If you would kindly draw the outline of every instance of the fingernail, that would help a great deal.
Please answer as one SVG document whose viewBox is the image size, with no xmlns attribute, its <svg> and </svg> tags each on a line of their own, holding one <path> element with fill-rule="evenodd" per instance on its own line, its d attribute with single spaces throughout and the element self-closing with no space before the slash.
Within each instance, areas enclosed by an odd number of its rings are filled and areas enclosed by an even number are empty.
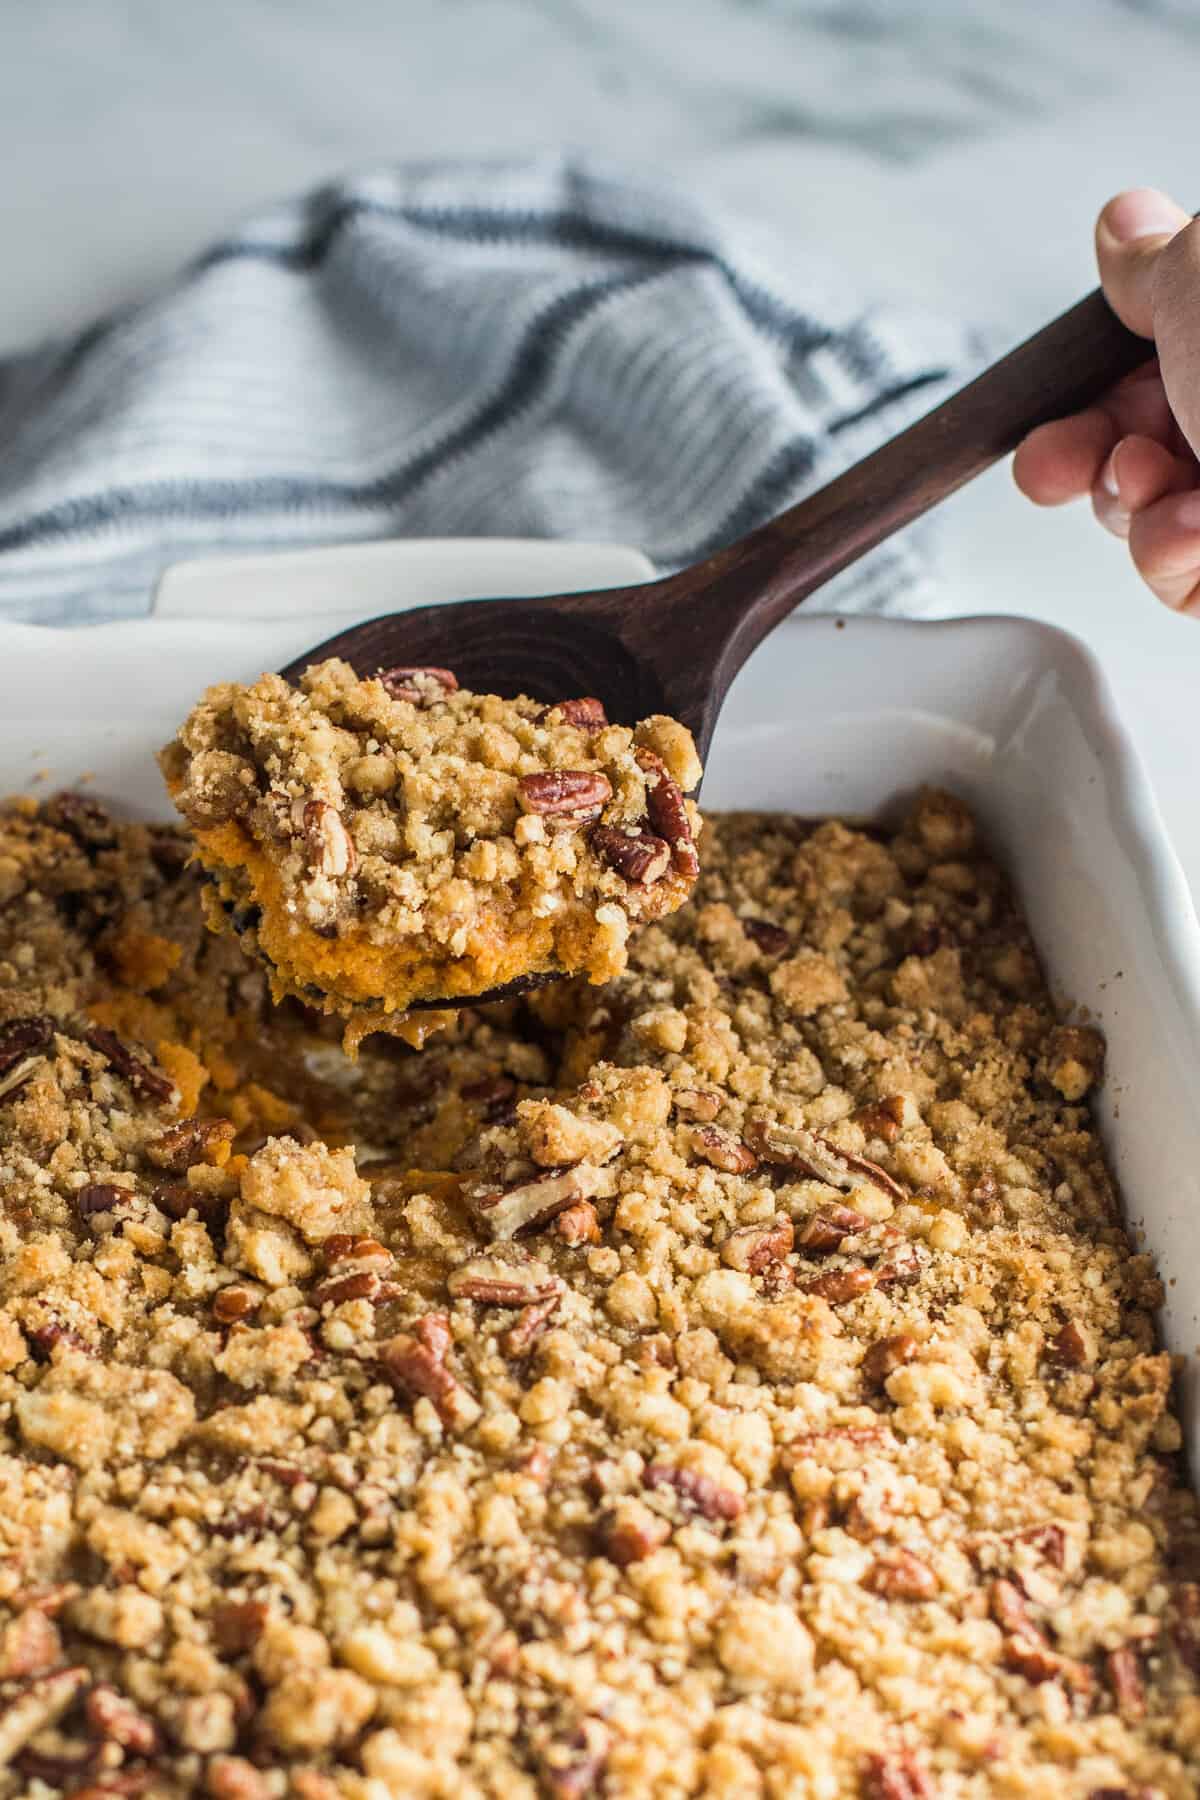
<svg viewBox="0 0 1200 1800">
<path fill-rule="evenodd" d="M 1174 508 L 1176 525 L 1182 529 L 1200 531 L 1200 491 L 1193 491 L 1178 497 Z"/>
<path fill-rule="evenodd" d="M 1114 239 L 1121 244 L 1142 238 L 1178 232 L 1185 220 L 1180 208 L 1167 196 L 1153 189 L 1135 189 L 1117 196 L 1106 208 L 1104 221 Z"/>
<path fill-rule="evenodd" d="M 1112 499 L 1120 500 L 1120 492 L 1116 472 L 1116 460 L 1120 444 L 1113 450 L 1102 468 L 1099 479 L 1101 487 Z"/>
</svg>

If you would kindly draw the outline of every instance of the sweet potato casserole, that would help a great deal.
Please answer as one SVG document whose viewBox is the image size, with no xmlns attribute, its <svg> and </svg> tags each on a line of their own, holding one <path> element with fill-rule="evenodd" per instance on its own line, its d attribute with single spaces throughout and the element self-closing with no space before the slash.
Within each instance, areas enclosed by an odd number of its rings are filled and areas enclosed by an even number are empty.
<svg viewBox="0 0 1200 1800">
<path fill-rule="evenodd" d="M 205 925 L 204 881 L 175 829 L 116 824 L 89 798 L 13 802 L 0 815 L 0 1408 L 0 1796 L 239 1800 L 683 1800 L 992 1800 L 1190 1800 L 1200 1780 L 1200 1625 L 1196 1517 L 1152 1314 L 1160 1286 L 1125 1231 L 1085 1101 L 1104 1056 L 1095 1031 L 1058 1024 L 1025 926 L 961 804 L 931 792 L 889 833 L 757 815 L 709 819 L 695 898 L 629 937 L 625 973 L 461 1012 L 421 1053 L 382 1035 L 345 1060 L 336 1018 L 270 996 L 268 971 Z M 630 744 L 591 751 L 578 729 L 569 755 L 638 806 Z M 338 873 L 311 900 L 339 917 Z"/>
</svg>

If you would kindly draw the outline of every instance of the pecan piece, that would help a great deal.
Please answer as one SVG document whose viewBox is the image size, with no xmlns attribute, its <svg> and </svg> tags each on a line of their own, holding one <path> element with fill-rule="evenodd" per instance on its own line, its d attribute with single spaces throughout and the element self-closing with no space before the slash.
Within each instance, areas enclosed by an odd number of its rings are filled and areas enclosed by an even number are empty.
<svg viewBox="0 0 1200 1800">
<path fill-rule="evenodd" d="M 63 791 L 48 801 L 42 810 L 42 817 L 50 824 L 66 832 L 89 854 L 116 847 L 117 838 L 113 822 L 104 806 L 95 799 L 77 792 Z"/>
<path fill-rule="evenodd" d="M 690 1129 L 690 1142 L 694 1153 L 714 1167 L 728 1174 L 748 1174 L 758 1167 L 758 1157 L 740 1138 L 712 1124 L 703 1124 Z"/>
<path fill-rule="evenodd" d="M 251 1762 L 240 1756 L 218 1755 L 209 1763 L 205 1776 L 205 1791 L 211 1800 L 270 1800 L 271 1790 L 263 1773 Z"/>
<path fill-rule="evenodd" d="M 818 1134 L 801 1127 L 790 1127 L 772 1121 L 756 1120 L 748 1127 L 747 1136 L 765 1161 L 791 1168 L 810 1178 L 820 1180 L 848 1192 L 864 1185 L 876 1186 L 897 1201 L 904 1201 L 905 1195 L 900 1185 L 877 1164 L 837 1147 Z"/>
<path fill-rule="evenodd" d="M 918 1356 L 921 1347 L 915 1337 L 908 1333 L 900 1333 L 876 1341 L 867 1349 L 860 1366 L 865 1384 L 872 1388 L 882 1388 L 892 1373 Z"/>
<path fill-rule="evenodd" d="M 95 1026 L 84 1032 L 84 1041 L 101 1055 L 126 1082 L 136 1097 L 162 1103 L 171 1100 L 176 1090 L 168 1078 L 150 1064 L 134 1054 L 114 1032 L 103 1026 Z"/>
<path fill-rule="evenodd" d="M 858 1235 L 869 1227 L 869 1219 L 848 1207 L 834 1205 L 820 1208 L 806 1220 L 797 1238 L 797 1247 L 813 1254 L 823 1254 L 837 1250 L 845 1237 Z"/>
<path fill-rule="evenodd" d="M 71 1790 L 66 1800 L 113 1800 L 114 1795 L 126 1800 L 140 1794 L 156 1780 L 156 1773 L 153 1767 L 144 1766 L 99 1774 L 84 1786 Z"/>
<path fill-rule="evenodd" d="M 739 921 L 745 935 L 767 956 L 781 956 L 790 950 L 792 942 L 790 934 L 778 926 L 768 921 L 757 918 L 742 916 Z"/>
<path fill-rule="evenodd" d="M 137 1198 L 134 1190 L 120 1185 L 107 1183 L 88 1183 L 74 1194 L 74 1204 L 78 1217 L 85 1223 L 98 1213 L 114 1212 L 126 1207 Z"/>
<path fill-rule="evenodd" d="M 862 1266 L 855 1266 L 833 1271 L 799 1284 L 799 1291 L 821 1298 L 833 1306 L 849 1303 L 869 1291 L 875 1284 L 875 1277 L 872 1271 Z"/>
<path fill-rule="evenodd" d="M 695 880 L 699 874 L 699 861 L 682 791 L 656 753 L 642 748 L 635 752 L 636 761 L 649 778 L 646 793 L 647 816 L 652 829 L 670 848 L 671 862 L 677 872 L 689 880 Z"/>
<path fill-rule="evenodd" d="M 1184 1582 L 1178 1585 L 1175 1594 L 1175 1616 L 1171 1633 L 1176 1650 L 1180 1658 L 1192 1674 L 1200 1676 L 1200 1583 Z"/>
<path fill-rule="evenodd" d="M 86 1338 L 52 1317 L 44 1323 L 24 1327 L 24 1332 L 36 1360 L 47 1360 L 56 1346 L 61 1344 L 79 1353 L 95 1357 L 98 1353 L 96 1349 Z"/>
<path fill-rule="evenodd" d="M 391 698 L 423 705 L 458 690 L 459 684 L 456 676 L 451 670 L 432 666 L 398 666 L 380 671 L 377 677 Z"/>
<path fill-rule="evenodd" d="M 211 1230 L 217 1230 L 223 1226 L 227 1218 L 230 1201 L 219 1195 L 192 1188 L 186 1182 L 157 1185 L 151 1193 L 152 1202 L 171 1218 L 177 1220 L 183 1220 L 193 1211 L 201 1223 Z"/>
<path fill-rule="evenodd" d="M 316 798 L 305 801 L 296 801 L 293 811 L 302 832 L 309 860 L 319 873 L 331 879 L 354 876 L 357 865 L 357 851 L 345 823 L 337 809 L 327 802 Z"/>
<path fill-rule="evenodd" d="M 391 1251 L 374 1237 L 337 1233 L 325 1239 L 322 1246 L 326 1266 L 331 1269 L 345 1262 L 351 1262 L 358 1266 L 373 1267 L 381 1273 L 391 1268 L 394 1259 Z"/>
<path fill-rule="evenodd" d="M 595 1194 L 602 1172 L 593 1165 L 581 1163 L 564 1169 L 550 1171 L 508 1190 L 477 1195 L 471 1203 L 483 1224 L 495 1240 L 510 1240 L 523 1230 L 532 1230 L 548 1223 L 569 1206 Z"/>
<path fill-rule="evenodd" d="M 239 1602 L 231 1601 L 220 1602 L 214 1610 L 212 1620 L 213 1636 L 219 1650 L 227 1654 L 238 1655 L 250 1650 L 261 1635 L 269 1616 L 269 1608 L 261 1601 L 247 1600 Z"/>
<path fill-rule="evenodd" d="M 1023 1594 L 1017 1584 L 1005 1579 L 999 1579 L 991 1583 L 988 1594 L 989 1608 L 991 1615 L 1004 1631 L 1014 1635 L 1038 1638 L 1042 1635 L 1029 1615 Z"/>
<path fill-rule="evenodd" d="M 934 1800 L 935 1791 L 929 1779 L 920 1768 L 910 1752 L 903 1751 L 893 1758 L 873 1753 L 864 1759 L 860 1784 L 862 1800 Z"/>
<path fill-rule="evenodd" d="M 651 1555 L 671 1535 L 668 1523 L 639 1502 L 624 1502 L 602 1515 L 598 1525 L 598 1542 L 603 1554 L 619 1567 L 626 1567 Z"/>
<path fill-rule="evenodd" d="M 743 1497 L 735 1491 L 724 1487 L 703 1473 L 667 1464 L 653 1464 L 645 1469 L 642 1479 L 645 1487 L 652 1490 L 666 1485 L 675 1491 L 685 1509 L 699 1514 L 713 1522 L 734 1520 L 742 1515 L 745 1505 Z"/>
<path fill-rule="evenodd" d="M 676 1111 L 702 1122 L 710 1122 L 716 1118 L 721 1108 L 721 1100 L 719 1095 L 709 1090 L 683 1088 L 674 1090 L 672 1101 Z"/>
<path fill-rule="evenodd" d="M 539 1263 L 509 1263 L 498 1257 L 481 1257 L 472 1259 L 450 1273 L 446 1286 L 453 1297 L 470 1299 L 482 1304 L 506 1307 L 519 1307 L 560 1295 L 562 1283 Z"/>
<path fill-rule="evenodd" d="M 61 1661 L 61 1642 L 57 1628 L 43 1610 L 35 1606 L 29 1606 L 9 1622 L 0 1638 L 0 1681 L 37 1676 L 55 1667 Z"/>
<path fill-rule="evenodd" d="M 72 1666 L 30 1680 L 21 1687 L 0 1714 L 0 1768 L 7 1767 L 15 1754 L 40 1733 L 55 1723 L 67 1710 L 91 1680 L 90 1672 L 82 1666 Z"/>
<path fill-rule="evenodd" d="M 590 1202 L 582 1201 L 569 1206 L 554 1219 L 552 1227 L 554 1234 L 570 1247 L 598 1243 L 602 1237 L 596 1208 Z"/>
<path fill-rule="evenodd" d="M 32 1053 L 47 1049 L 51 1043 L 55 1032 L 54 1021 L 47 1015 L 37 1015 L 29 1018 L 12 1020 L 0 1026 L 0 1075 L 7 1073 L 15 1064 Z"/>
<path fill-rule="evenodd" d="M 885 1598 L 916 1601 L 930 1599 L 938 1590 L 939 1584 L 936 1576 L 926 1563 L 907 1550 L 901 1547 L 877 1557 L 863 1578 L 863 1584 L 868 1590 Z"/>
<path fill-rule="evenodd" d="M 486 1122 L 497 1123 L 502 1121 L 517 1093 L 516 1083 L 509 1077 L 494 1075 L 464 1086 L 460 1092 L 464 1102 L 481 1107 Z"/>
<path fill-rule="evenodd" d="M 1005 1639 L 1004 1658 L 1006 1666 L 1034 1685 L 1051 1680 L 1061 1681 L 1072 1692 L 1085 1699 L 1091 1694 L 1094 1684 L 1091 1672 L 1085 1665 L 1055 1651 L 1040 1637 L 1014 1636 Z"/>
<path fill-rule="evenodd" d="M 875 1273 L 875 1286 L 886 1292 L 894 1286 L 909 1286 L 920 1280 L 922 1266 L 921 1259 L 915 1246 L 907 1243 L 889 1262 L 878 1267 Z"/>
<path fill-rule="evenodd" d="M 525 812 L 582 825 L 599 819 L 604 806 L 612 797 L 612 785 L 602 772 L 553 770 L 528 774 L 520 778 L 517 785 L 519 803 Z"/>
<path fill-rule="evenodd" d="M 1087 1329 L 1074 1320 L 1068 1320 L 1060 1330 L 1055 1340 L 1053 1353 L 1057 1360 L 1069 1368 L 1086 1368 L 1095 1361 L 1095 1346 Z"/>
<path fill-rule="evenodd" d="M 905 1117 L 905 1102 L 903 1096 L 894 1095 L 871 1102 L 857 1109 L 851 1116 L 868 1137 L 877 1137 L 889 1144 L 894 1143 L 901 1133 Z"/>
<path fill-rule="evenodd" d="M 792 1221 L 786 1215 L 778 1215 L 769 1221 L 736 1229 L 720 1245 L 721 1260 L 729 1266 L 753 1274 L 761 1273 L 771 1264 L 783 1261 L 793 1248 L 794 1231 Z"/>
<path fill-rule="evenodd" d="M 538 716 L 538 722 L 543 722 L 553 713 L 557 712 L 563 721 L 591 733 L 603 728 L 609 723 L 603 703 L 595 697 L 586 696 L 563 700 L 545 708 Z"/>
<path fill-rule="evenodd" d="M 373 1269 L 363 1269 L 330 1278 L 317 1286 L 310 1295 L 312 1305 L 319 1309 L 327 1304 L 335 1306 L 361 1299 L 375 1301 L 382 1297 L 381 1291 L 385 1285 L 378 1274 Z"/>
<path fill-rule="evenodd" d="M 176 1124 L 146 1146 L 146 1154 L 150 1162 L 166 1172 L 183 1175 L 194 1164 L 220 1165 L 226 1159 L 225 1154 L 236 1133 L 232 1121 L 223 1118 L 205 1119 L 190 1119 Z"/>
<path fill-rule="evenodd" d="M 415 1399 L 424 1397 L 430 1400 L 443 1424 L 452 1430 L 465 1429 L 479 1417 L 479 1405 L 445 1364 L 451 1340 L 448 1320 L 444 1314 L 429 1314 L 417 1320 L 411 1333 L 400 1333 L 381 1344 L 377 1355 L 394 1387 Z"/>
<path fill-rule="evenodd" d="M 506 1356 L 516 1359 L 525 1356 L 548 1328 L 549 1324 L 561 1301 L 561 1293 L 557 1293 L 523 1307 L 515 1322 L 500 1338 L 500 1348 Z"/>
<path fill-rule="evenodd" d="M 0 1100 L 14 1098 L 17 1094 L 40 1068 L 46 1065 L 46 1058 L 38 1054 L 20 1059 L 5 1072 L 0 1075 Z"/>
<path fill-rule="evenodd" d="M 1118 1710 L 1125 1719 L 1135 1720 L 1144 1717 L 1146 1710 L 1145 1692 L 1142 1680 L 1139 1659 L 1134 1649 L 1126 1645 L 1108 1653 L 1104 1660 L 1107 1677 L 1117 1703 Z"/>
<path fill-rule="evenodd" d="M 617 826 L 595 826 L 590 835 L 590 842 L 597 855 L 612 868 L 630 885 L 649 886 L 660 880 L 667 872 L 672 860 L 670 846 L 660 837 L 646 833 L 632 834 Z"/>
<path fill-rule="evenodd" d="M 264 1297 L 262 1289 L 246 1283 L 233 1283 L 220 1289 L 214 1296 L 211 1309 L 215 1318 L 222 1323 L 232 1323 L 245 1319 L 257 1310 Z"/>
<path fill-rule="evenodd" d="M 918 929 L 911 939 L 906 954 L 922 959 L 932 956 L 946 940 L 942 927 L 935 922 Z"/>
<path fill-rule="evenodd" d="M 99 1738 L 116 1744 L 134 1756 L 147 1757 L 154 1755 L 162 1746 L 162 1737 L 157 1725 L 136 1707 L 131 1700 L 109 1684 L 99 1683 L 87 1694 L 84 1710 L 89 1732 Z"/>
</svg>

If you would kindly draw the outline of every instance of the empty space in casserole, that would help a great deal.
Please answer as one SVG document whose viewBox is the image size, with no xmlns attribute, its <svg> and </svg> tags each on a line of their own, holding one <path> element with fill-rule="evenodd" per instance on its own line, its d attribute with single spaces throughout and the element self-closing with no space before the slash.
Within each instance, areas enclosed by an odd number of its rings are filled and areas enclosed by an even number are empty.
<svg viewBox="0 0 1200 1800">
<path fill-rule="evenodd" d="M 450 671 L 399 669 L 362 681 L 343 663 L 333 661 L 309 669 L 296 689 L 277 676 L 209 689 L 162 757 L 164 772 L 214 885 L 206 905 L 215 927 L 236 930 L 271 969 L 274 988 L 343 1014 L 365 1011 L 386 1025 L 413 1004 L 479 994 L 526 976 L 577 971 L 600 983 L 624 969 L 630 929 L 679 907 L 695 882 L 697 812 L 685 795 L 702 773 L 689 732 L 668 718 L 648 718 L 633 730 L 607 722 L 599 702 L 584 697 L 556 705 L 463 692 Z"/>
<path fill-rule="evenodd" d="M 267 972 L 205 926 L 201 882 L 182 831 L 117 825 L 77 795 L 0 813 L 0 1796 L 100 1790 L 225 1800 L 824 1798 L 831 1800 L 1191 1800 L 1200 1777 L 1200 1599 L 1195 1508 L 1182 1468 L 1169 1361 L 1154 1339 L 1157 1275 L 1126 1234 L 1087 1103 L 1104 1070 L 1100 1035 L 1056 1018 L 1025 922 L 960 803 L 927 793 L 893 832 L 751 814 L 711 818 L 693 903 L 631 936 L 626 971 L 602 990 L 582 980 L 460 1015 L 420 1054 L 382 1035 L 347 1064 L 334 1018 L 270 996 Z"/>
</svg>

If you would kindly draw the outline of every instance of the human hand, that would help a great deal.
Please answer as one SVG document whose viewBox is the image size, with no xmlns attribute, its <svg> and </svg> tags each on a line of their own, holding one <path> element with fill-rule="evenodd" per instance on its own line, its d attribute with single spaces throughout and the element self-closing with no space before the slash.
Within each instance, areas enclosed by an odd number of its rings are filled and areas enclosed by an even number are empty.
<svg viewBox="0 0 1200 1800">
<path fill-rule="evenodd" d="M 1096 223 L 1096 249 L 1103 289 L 1112 308 L 1129 328 L 1150 340 L 1147 363 L 1113 387 L 1101 404 L 1036 429 L 1018 446 L 1013 471 L 1018 488 L 1038 505 L 1058 505 L 1090 492 L 1095 517 L 1113 534 L 1127 540 L 1135 568 L 1158 598 L 1174 609 L 1200 618 L 1200 224 L 1168 197 L 1152 189 L 1134 189 L 1109 200 Z"/>
</svg>

